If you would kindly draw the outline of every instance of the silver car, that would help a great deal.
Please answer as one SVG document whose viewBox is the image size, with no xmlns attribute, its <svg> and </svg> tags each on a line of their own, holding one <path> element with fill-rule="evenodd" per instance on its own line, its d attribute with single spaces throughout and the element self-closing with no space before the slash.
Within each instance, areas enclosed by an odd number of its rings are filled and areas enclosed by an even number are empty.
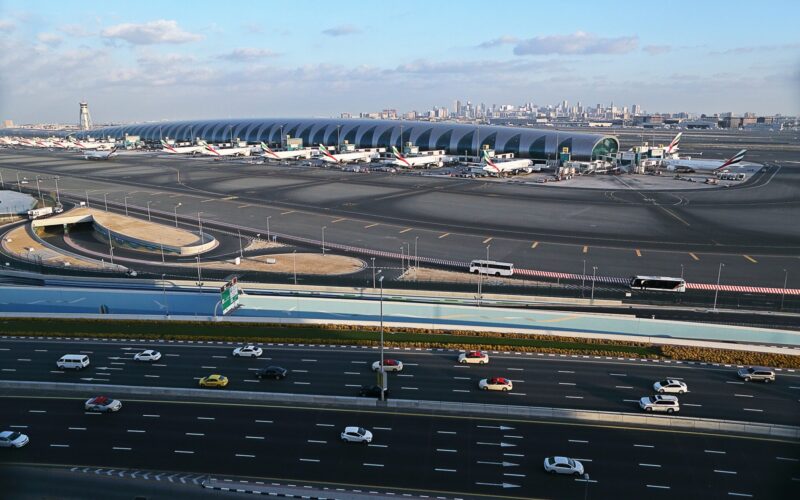
<svg viewBox="0 0 800 500">
<path fill-rule="evenodd" d="M 552 457 L 546 457 L 544 460 L 544 470 L 553 474 L 568 474 L 580 476 L 584 474 L 584 467 L 581 462 L 567 457 L 559 456 Z"/>
<path fill-rule="evenodd" d="M 774 371 L 768 368 L 760 367 L 749 367 L 740 369 L 737 372 L 738 376 L 745 381 L 762 381 L 766 383 L 774 382 L 776 377 Z"/>
<path fill-rule="evenodd" d="M 666 379 L 654 383 L 653 387 L 656 392 L 661 393 L 672 393 L 683 394 L 689 392 L 687 384 L 679 380 L 671 379 Z"/>
<path fill-rule="evenodd" d="M 27 435 L 14 431 L 2 431 L 0 434 L 0 447 L 6 447 L 21 448 L 29 443 L 29 439 Z"/>
<path fill-rule="evenodd" d="M 642 409 L 648 412 L 662 412 L 671 413 L 680 411 L 679 401 L 676 396 L 666 395 L 661 395 L 657 395 L 641 398 L 639 404 Z"/>
<path fill-rule="evenodd" d="M 341 438 L 343 442 L 369 443 L 372 441 L 373 435 L 370 431 L 360 427 L 350 426 L 345 428 L 341 434 Z"/>
</svg>

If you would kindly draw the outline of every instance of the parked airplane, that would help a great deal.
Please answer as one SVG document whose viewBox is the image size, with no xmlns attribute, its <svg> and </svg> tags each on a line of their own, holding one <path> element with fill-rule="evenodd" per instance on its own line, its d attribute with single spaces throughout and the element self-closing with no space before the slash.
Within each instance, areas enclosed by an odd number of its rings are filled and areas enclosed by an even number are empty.
<svg viewBox="0 0 800 500">
<path fill-rule="evenodd" d="M 273 159 L 279 160 L 290 159 L 305 158 L 307 159 L 311 157 L 311 150 L 307 149 L 295 150 L 280 150 L 276 151 L 271 149 L 264 142 L 260 142 L 260 146 L 263 152 L 262 156 Z"/>
<path fill-rule="evenodd" d="M 165 140 L 161 140 L 162 148 L 162 152 L 173 154 L 191 154 L 202 153 L 206 146 L 206 143 L 202 141 L 198 141 L 198 144 L 193 146 L 176 146 L 168 144 Z"/>
<path fill-rule="evenodd" d="M 403 157 L 394 145 L 392 148 L 392 152 L 396 159 L 390 162 L 390 164 L 402 167 L 411 168 L 429 166 L 436 166 L 441 167 L 443 163 L 440 155 L 424 155 Z"/>
<path fill-rule="evenodd" d="M 716 173 L 721 171 L 726 168 L 741 162 L 746 154 L 747 150 L 743 149 L 728 159 L 726 160 L 693 160 L 689 157 L 684 159 L 667 159 L 663 160 L 662 165 L 667 171 L 687 172 L 702 171 Z"/>
<path fill-rule="evenodd" d="M 115 147 L 115 142 L 111 141 L 80 141 L 69 136 L 68 139 L 74 147 L 83 150 L 87 150 L 91 149 L 98 150 L 109 150 Z"/>
<path fill-rule="evenodd" d="M 200 152 L 203 154 L 216 156 L 220 157 L 225 156 L 250 156 L 251 151 L 249 147 L 239 147 L 223 148 L 217 149 L 210 145 L 205 145 L 204 149 Z"/>
<path fill-rule="evenodd" d="M 117 155 L 116 150 L 118 149 L 115 147 L 110 150 L 106 151 L 84 151 L 83 153 L 84 159 L 89 160 L 108 160 Z"/>
<path fill-rule="evenodd" d="M 326 162 L 334 163 L 371 162 L 373 153 L 365 151 L 347 152 L 343 153 L 331 154 L 325 145 L 321 144 L 319 146 L 319 151 L 321 155 L 321 159 Z"/>
<path fill-rule="evenodd" d="M 483 153 L 483 162 L 487 164 L 483 168 L 483 170 L 491 174 L 497 175 L 518 173 L 524 171 L 529 173 L 533 171 L 531 160 L 523 159 L 519 159 L 495 162 L 488 156 L 488 151 L 484 150 Z"/>
<path fill-rule="evenodd" d="M 677 159 L 678 157 L 679 142 L 683 132 L 679 132 L 667 147 L 664 151 L 664 156 L 665 158 L 669 156 L 673 158 Z"/>
</svg>

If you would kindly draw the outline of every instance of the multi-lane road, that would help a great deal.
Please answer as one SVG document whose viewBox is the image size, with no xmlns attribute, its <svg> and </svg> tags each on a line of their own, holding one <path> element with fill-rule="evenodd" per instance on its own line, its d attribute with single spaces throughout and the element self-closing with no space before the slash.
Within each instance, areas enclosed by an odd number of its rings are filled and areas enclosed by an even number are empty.
<svg viewBox="0 0 800 500">
<path fill-rule="evenodd" d="M 485 365 L 463 365 L 456 362 L 458 352 L 449 350 L 387 348 L 386 357 L 404 362 L 403 372 L 389 374 L 390 397 L 396 399 L 446 401 L 552 407 L 639 413 L 638 398 L 653 394 L 652 383 L 667 378 L 677 378 L 688 384 L 689 393 L 679 396 L 682 416 L 797 425 L 800 405 L 800 373 L 781 371 L 775 384 L 747 383 L 736 378 L 736 367 L 615 359 L 490 352 L 490 362 Z M 215 372 L 230 378 L 229 390 L 355 396 L 362 386 L 375 384 L 377 378 L 370 366 L 380 357 L 377 349 L 360 347 L 294 346 L 266 345 L 262 358 L 233 358 L 233 345 L 88 341 L 4 340 L 0 341 L 0 379 L 189 388 L 197 387 L 199 378 Z M 80 372 L 65 372 L 56 368 L 56 360 L 68 353 L 89 355 L 92 366 Z M 482 391 L 478 387 L 479 380 L 496 376 L 509 378 L 515 384 L 511 392 Z M 279 365 L 290 371 L 285 380 L 257 380 L 254 375 L 256 369 L 267 365 Z M 157 363 L 133 362 L 134 354 L 152 346 L 163 354 Z"/>
<path fill-rule="evenodd" d="M 31 444 L 19 450 L 3 450 L 0 460 L 7 463 L 43 463 L 122 470 L 141 470 L 140 475 L 165 471 L 211 474 L 219 478 L 245 476 L 285 484 L 307 481 L 324 482 L 348 492 L 356 490 L 417 497 L 566 498 L 795 498 L 800 490 L 800 450 L 796 443 L 704 434 L 623 429 L 599 426 L 339 409 L 299 409 L 272 406 L 127 400 L 117 414 L 85 413 L 80 399 L 4 397 L 0 399 L 0 418 L 6 425 L 31 435 Z M 590 479 L 547 475 L 542 468 L 543 458 L 552 455 L 567 455 L 583 461 Z M 370 445 L 340 442 L 339 433 L 348 425 L 364 426 L 375 434 Z"/>
</svg>

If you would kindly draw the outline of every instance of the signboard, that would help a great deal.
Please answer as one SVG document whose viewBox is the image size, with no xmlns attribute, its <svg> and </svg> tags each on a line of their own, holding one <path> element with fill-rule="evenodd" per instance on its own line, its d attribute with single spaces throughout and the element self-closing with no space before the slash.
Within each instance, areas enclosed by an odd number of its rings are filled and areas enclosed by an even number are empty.
<svg viewBox="0 0 800 500">
<path fill-rule="evenodd" d="M 221 301 L 222 313 L 224 315 L 238 307 L 239 292 L 237 282 L 237 278 L 234 278 L 220 289 L 221 296 L 220 301 Z"/>
</svg>

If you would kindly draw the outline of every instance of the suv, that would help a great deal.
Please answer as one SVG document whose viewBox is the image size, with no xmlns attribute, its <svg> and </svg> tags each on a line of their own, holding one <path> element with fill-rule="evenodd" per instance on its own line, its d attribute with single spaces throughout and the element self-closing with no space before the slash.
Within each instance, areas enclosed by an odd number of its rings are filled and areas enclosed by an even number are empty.
<svg viewBox="0 0 800 500">
<path fill-rule="evenodd" d="M 774 370 L 762 367 L 750 367 L 739 369 L 737 372 L 738 376 L 745 381 L 762 381 L 766 383 L 774 382 L 776 376 Z"/>
<path fill-rule="evenodd" d="M 648 397 L 641 397 L 639 404 L 642 409 L 648 412 L 663 412 L 672 413 L 680 410 L 679 402 L 677 396 L 665 395 L 656 395 Z"/>
</svg>

